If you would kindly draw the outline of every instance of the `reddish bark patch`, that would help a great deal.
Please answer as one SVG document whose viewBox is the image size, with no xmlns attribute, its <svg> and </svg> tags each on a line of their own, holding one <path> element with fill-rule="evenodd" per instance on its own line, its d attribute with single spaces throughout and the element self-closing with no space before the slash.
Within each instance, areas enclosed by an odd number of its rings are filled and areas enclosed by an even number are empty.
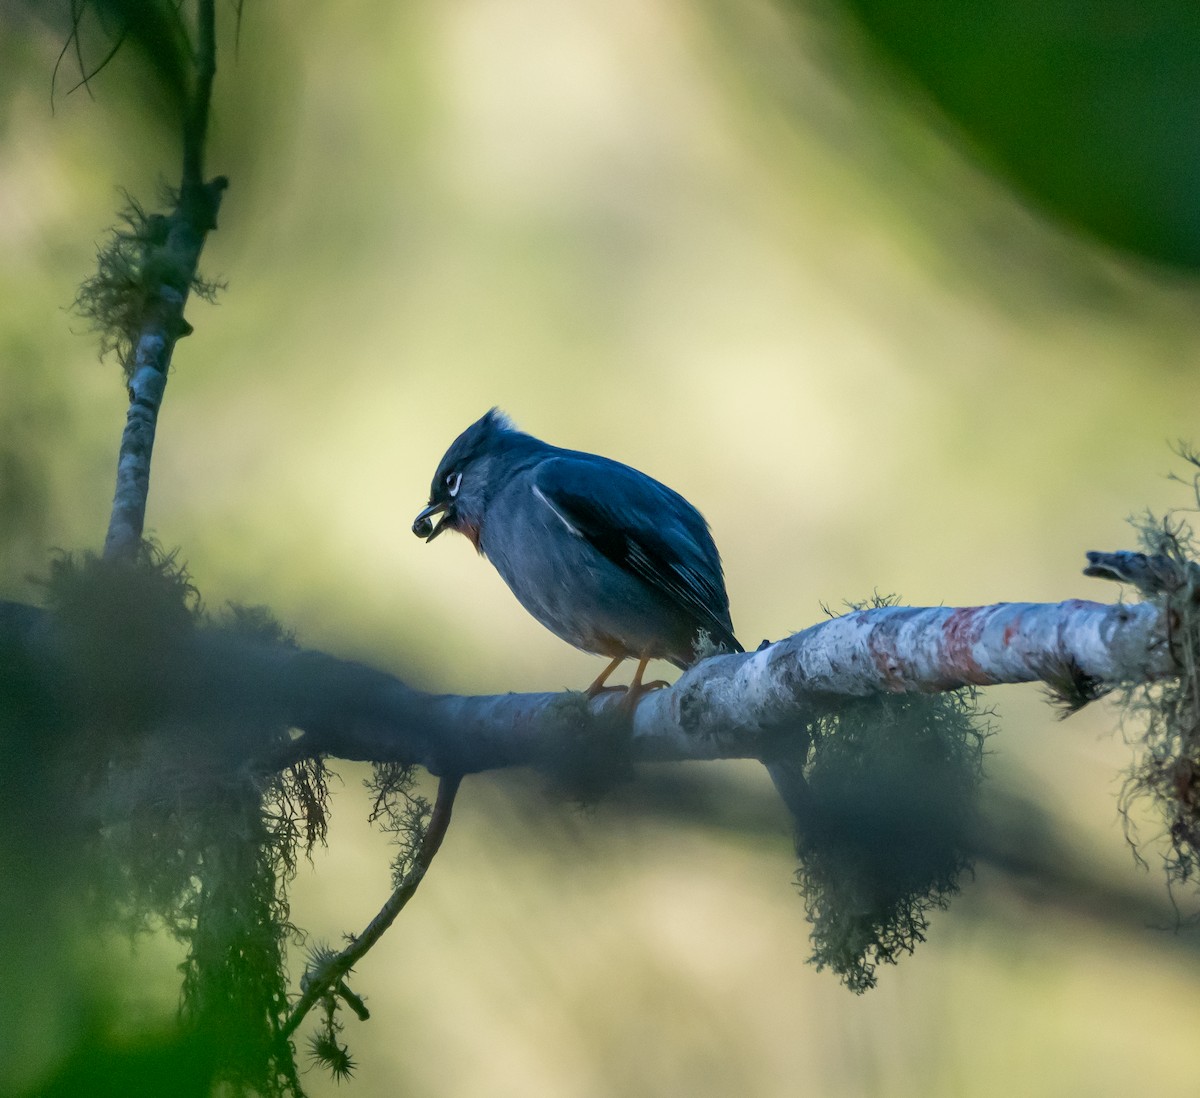
<svg viewBox="0 0 1200 1098">
<path fill-rule="evenodd" d="M 888 690 L 902 692 L 905 687 L 903 668 L 896 651 L 896 636 L 898 623 L 894 617 L 889 617 L 885 622 L 867 632 L 867 646 L 872 660 L 879 675 Z"/>
<path fill-rule="evenodd" d="M 980 640 L 992 607 L 968 607 L 954 610 L 943 625 L 943 649 L 946 666 L 953 668 L 963 682 L 979 685 L 993 684 L 993 678 L 986 673 L 975 657 L 974 650 Z"/>
</svg>

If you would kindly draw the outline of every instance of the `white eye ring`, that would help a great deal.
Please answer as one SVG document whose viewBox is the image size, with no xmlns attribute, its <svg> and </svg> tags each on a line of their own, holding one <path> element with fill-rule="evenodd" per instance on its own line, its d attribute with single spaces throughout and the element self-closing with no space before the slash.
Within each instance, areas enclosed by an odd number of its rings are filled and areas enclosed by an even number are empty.
<svg viewBox="0 0 1200 1098">
<path fill-rule="evenodd" d="M 445 482 L 451 498 L 455 498 L 459 491 L 462 479 L 462 472 L 455 472 L 447 475 Z"/>
</svg>

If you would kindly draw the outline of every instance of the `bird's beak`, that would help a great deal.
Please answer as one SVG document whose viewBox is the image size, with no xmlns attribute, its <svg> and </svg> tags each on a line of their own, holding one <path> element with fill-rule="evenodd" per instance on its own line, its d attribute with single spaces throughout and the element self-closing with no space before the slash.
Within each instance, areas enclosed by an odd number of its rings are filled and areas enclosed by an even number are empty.
<svg viewBox="0 0 1200 1098">
<path fill-rule="evenodd" d="M 412 525 L 412 532 L 418 537 L 430 542 L 442 531 L 450 517 L 448 510 L 449 502 L 436 502 L 425 507 L 416 517 Z M 431 516 L 444 512 L 446 512 L 436 524 L 431 523 Z"/>
</svg>

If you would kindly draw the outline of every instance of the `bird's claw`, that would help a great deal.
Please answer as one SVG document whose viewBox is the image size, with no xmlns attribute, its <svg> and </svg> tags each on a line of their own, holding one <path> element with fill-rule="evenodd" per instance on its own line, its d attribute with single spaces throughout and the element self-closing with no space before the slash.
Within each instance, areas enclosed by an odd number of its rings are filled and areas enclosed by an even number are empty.
<svg viewBox="0 0 1200 1098">
<path fill-rule="evenodd" d="M 628 687 L 621 685 L 598 685 L 594 683 L 584 692 L 586 697 L 590 700 L 607 693 L 618 692 L 626 692 Z"/>
<path fill-rule="evenodd" d="M 618 704 L 620 708 L 630 715 L 635 711 L 642 697 L 655 690 L 667 687 L 671 684 L 664 680 L 656 680 L 649 682 L 638 682 L 632 683 L 625 689 L 625 693 Z"/>
</svg>

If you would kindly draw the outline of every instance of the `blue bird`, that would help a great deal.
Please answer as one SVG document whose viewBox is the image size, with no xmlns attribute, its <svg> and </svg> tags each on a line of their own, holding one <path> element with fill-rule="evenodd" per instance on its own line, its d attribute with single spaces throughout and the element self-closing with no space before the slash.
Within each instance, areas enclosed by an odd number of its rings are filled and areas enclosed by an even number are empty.
<svg viewBox="0 0 1200 1098">
<path fill-rule="evenodd" d="M 460 434 L 440 462 L 432 482 L 428 505 L 415 517 L 413 533 L 430 542 L 445 529 L 457 530 L 490 560 L 521 604 L 553 633 L 583 651 L 609 657 L 611 661 L 586 691 L 590 697 L 602 692 L 610 675 L 627 657 L 639 661 L 624 702 L 632 707 L 642 694 L 666 683 L 642 681 L 649 660 L 664 658 L 683 670 L 695 662 L 697 640 L 702 632 L 727 651 L 743 651 L 733 632 L 720 558 L 703 516 L 678 493 L 631 467 L 600 456 L 555 447 L 516 429 L 508 417 L 494 408 Z"/>
</svg>

